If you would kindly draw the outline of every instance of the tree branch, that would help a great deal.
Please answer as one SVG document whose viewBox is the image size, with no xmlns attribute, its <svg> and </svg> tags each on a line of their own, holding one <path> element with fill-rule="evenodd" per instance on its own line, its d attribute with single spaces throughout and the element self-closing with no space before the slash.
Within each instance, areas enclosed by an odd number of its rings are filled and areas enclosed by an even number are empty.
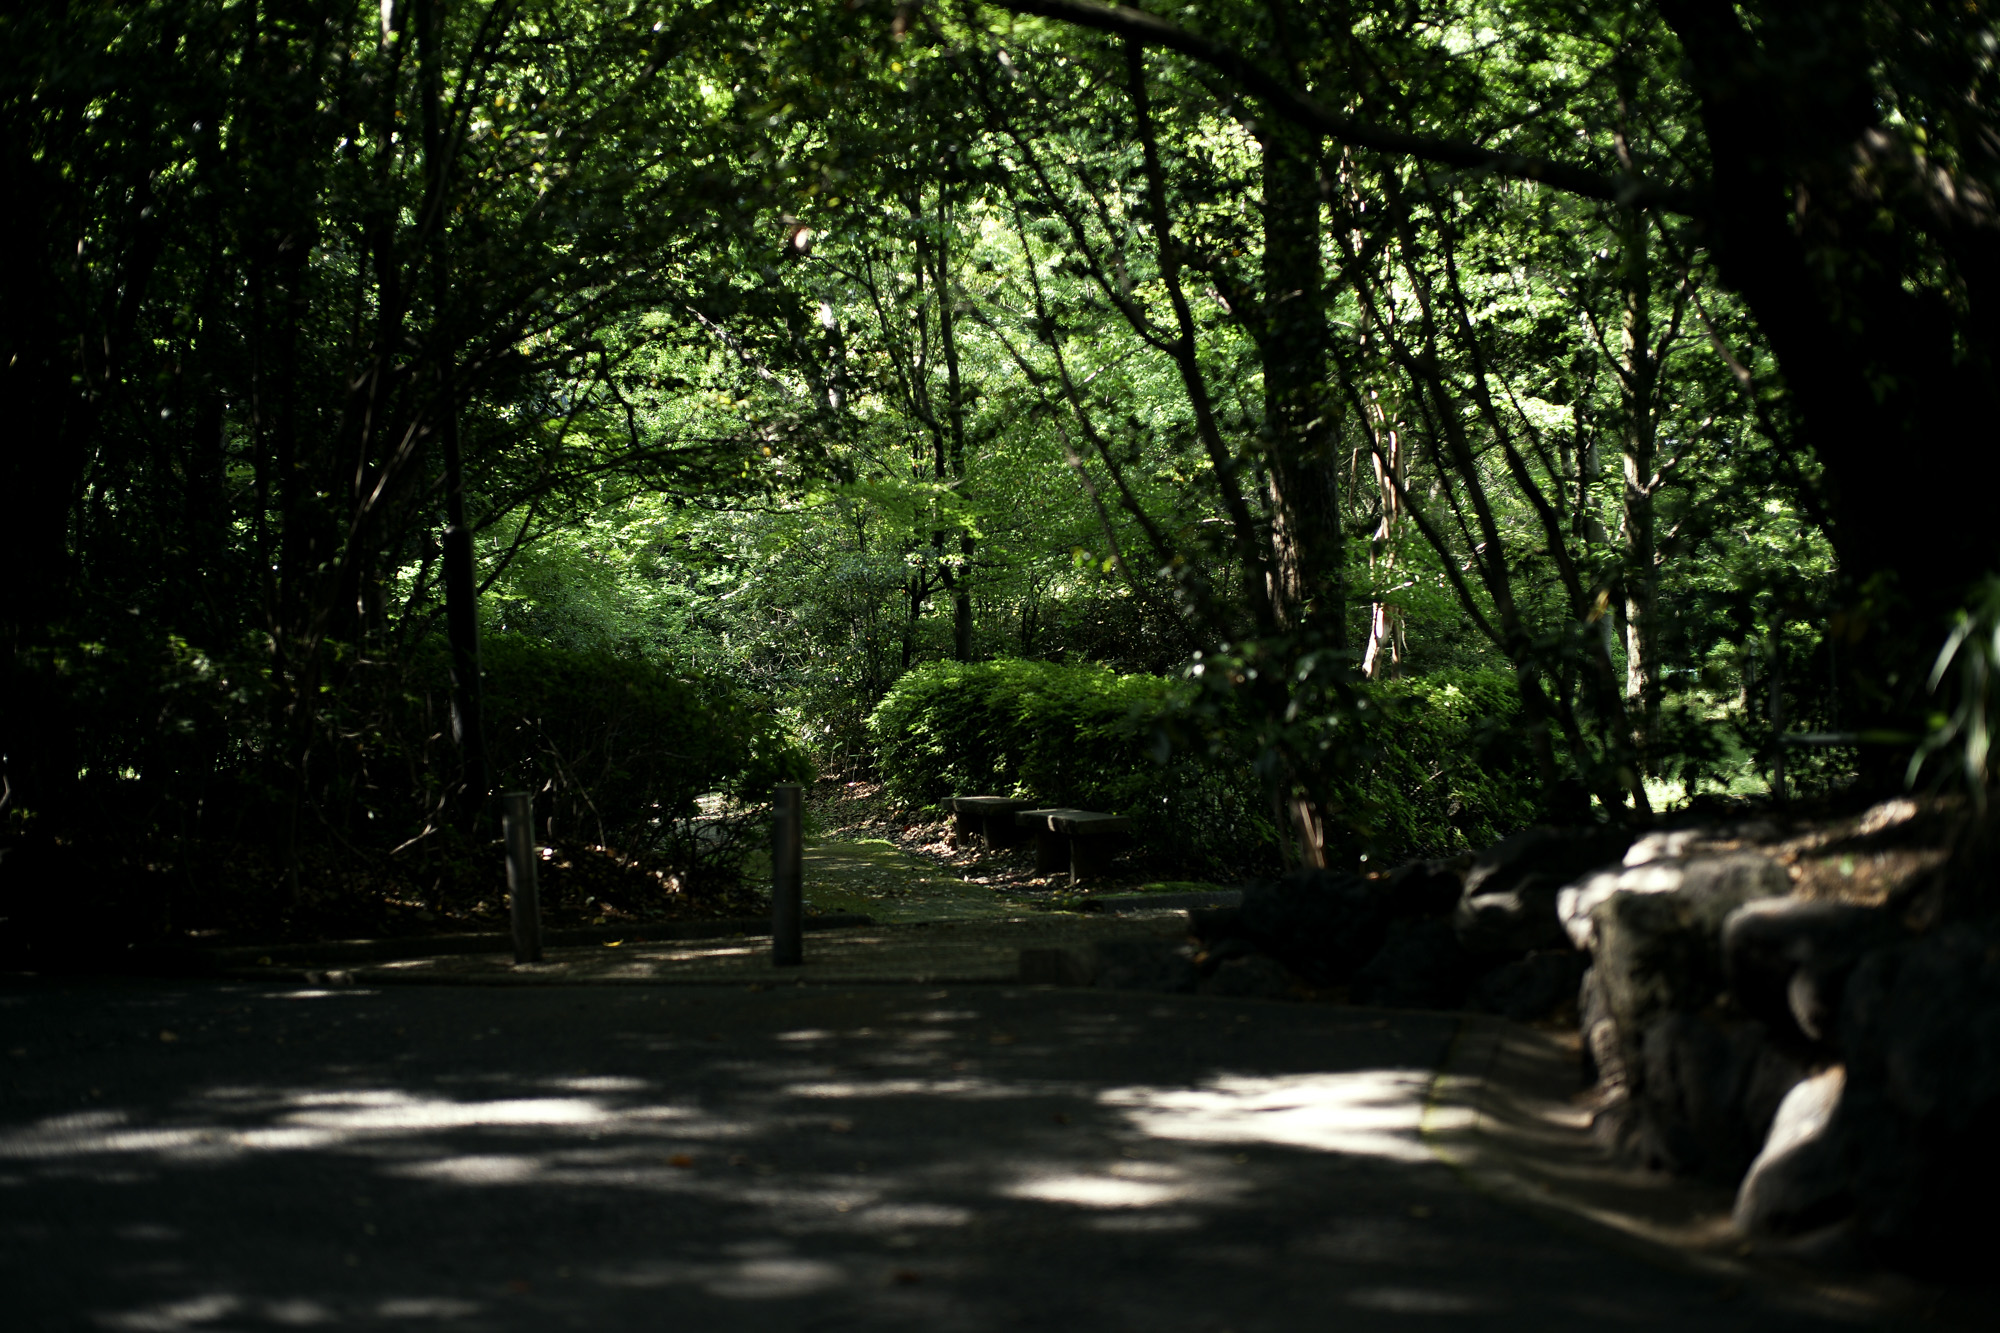
<svg viewBox="0 0 2000 1333">
<path fill-rule="evenodd" d="M 1695 218 L 1703 212 L 1700 201 L 1693 191 L 1628 176 L 1611 176 L 1538 157 L 1494 151 L 1468 141 L 1410 133 L 1340 114 L 1293 90 L 1239 52 L 1140 9 L 1090 0 L 987 0 L 995 7 L 1009 12 L 1047 18 L 1108 33 L 1135 42 L 1170 49 L 1217 70 L 1289 120 L 1309 130 L 1355 146 L 1412 157 L 1450 167 L 1487 171 L 1499 176 L 1537 182 L 1579 197 L 1632 206 L 1657 208 Z"/>
</svg>

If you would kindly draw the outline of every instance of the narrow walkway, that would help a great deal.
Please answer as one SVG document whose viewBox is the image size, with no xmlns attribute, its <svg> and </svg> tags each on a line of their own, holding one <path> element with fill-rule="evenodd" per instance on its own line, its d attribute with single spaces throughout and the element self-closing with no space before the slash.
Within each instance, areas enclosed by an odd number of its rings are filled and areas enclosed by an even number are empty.
<svg viewBox="0 0 2000 1333">
<path fill-rule="evenodd" d="M 1139 898 L 1186 899 L 1209 899 L 1232 888 L 1200 881 L 1152 881 L 1126 870 L 1072 889 L 1062 875 L 1033 876 L 1026 848 L 969 859 L 962 865 L 944 865 L 906 851 L 887 838 L 832 837 L 805 848 L 805 897 L 810 908 L 824 913 L 863 913 L 882 923 L 982 919 L 1017 915 L 1025 911 L 1057 905 L 1082 908 L 1094 900 Z"/>
<path fill-rule="evenodd" d="M 857 913 L 870 916 L 880 923 L 971 920 L 1020 915 L 1039 899 L 990 887 L 906 853 L 886 839 L 830 840 L 806 847 L 804 854 L 805 897 L 810 910 L 826 913 Z"/>
</svg>

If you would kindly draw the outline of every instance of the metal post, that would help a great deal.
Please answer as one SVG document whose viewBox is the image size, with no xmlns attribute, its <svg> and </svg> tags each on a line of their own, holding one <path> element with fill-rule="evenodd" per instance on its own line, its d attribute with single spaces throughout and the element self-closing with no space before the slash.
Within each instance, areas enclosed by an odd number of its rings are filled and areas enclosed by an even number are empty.
<svg viewBox="0 0 2000 1333">
<path fill-rule="evenodd" d="M 531 793 L 520 791 L 503 794 L 503 818 L 516 964 L 542 962 L 541 928 Z"/>
<path fill-rule="evenodd" d="M 797 966 L 803 963 L 802 936 L 802 787 L 797 784 L 780 784 L 775 787 L 773 803 L 773 962 L 775 966 Z"/>
</svg>

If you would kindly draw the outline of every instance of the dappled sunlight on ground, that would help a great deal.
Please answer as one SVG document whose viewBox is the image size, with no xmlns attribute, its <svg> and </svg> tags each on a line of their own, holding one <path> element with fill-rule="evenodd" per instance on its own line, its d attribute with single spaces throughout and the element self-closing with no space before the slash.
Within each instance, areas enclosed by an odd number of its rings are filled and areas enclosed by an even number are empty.
<svg viewBox="0 0 2000 1333">
<path fill-rule="evenodd" d="M 1226 1159 L 1195 1159 L 1174 1163 L 1115 1161 L 1101 1171 L 1081 1172 L 1059 1165 L 1024 1166 L 1017 1180 L 1001 1188 L 1007 1196 L 1097 1208 L 1147 1208 L 1180 1203 L 1220 1204 L 1235 1201 L 1249 1185 Z"/>
<path fill-rule="evenodd" d="M 96 1322 L 102 1327 L 134 1333 L 172 1333 L 176 1330 L 216 1326 L 218 1320 L 240 1325 L 249 1322 L 286 1327 L 306 1327 L 346 1322 L 353 1312 L 303 1297 L 255 1302 L 231 1294 L 214 1293 L 183 1300 L 170 1301 L 98 1316 Z M 357 1312 L 372 1322 L 393 1324 L 405 1321 L 458 1320 L 481 1311 L 478 1302 L 420 1297 L 380 1299 L 364 1305 Z"/>
<path fill-rule="evenodd" d="M 124 994 L 38 1002 L 40 1021 L 77 1032 L 0 1119 L 1 1277 L 48 1323 L 130 1330 L 447 1327 L 1077 1327 L 1115 1309 L 1115 1324 L 1170 1332 L 1516 1312 L 1564 1322 L 1564 1284 L 1519 1290 L 1519 1264 L 1582 1272 L 1549 1237 L 1498 1226 L 1424 1153 L 1418 1131 L 1428 1080 L 1455 1026 L 1443 1017 L 1407 1016 L 1388 1032 L 1377 1016 L 1320 1008 L 1025 990 L 776 993 L 427 991 L 368 995 L 213 987 L 165 1002 Z"/>
<path fill-rule="evenodd" d="M 1419 1136 L 1430 1075 L 1424 1070 L 1365 1070 L 1352 1072 L 1264 1077 L 1222 1075 L 1196 1088 L 1116 1088 L 1099 1095 L 1105 1105 L 1125 1108 L 1129 1122 L 1153 1137 L 1211 1142 L 1272 1144 L 1415 1161 L 1430 1157 Z"/>
</svg>

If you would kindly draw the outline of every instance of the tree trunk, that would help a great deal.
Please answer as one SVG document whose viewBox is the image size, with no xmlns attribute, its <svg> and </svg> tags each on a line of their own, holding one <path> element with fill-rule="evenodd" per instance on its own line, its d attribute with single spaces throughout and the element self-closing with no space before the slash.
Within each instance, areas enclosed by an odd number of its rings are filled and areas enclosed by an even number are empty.
<svg viewBox="0 0 2000 1333">
<path fill-rule="evenodd" d="M 956 661 L 967 662 L 973 661 L 973 608 L 970 594 L 961 587 L 954 594 L 954 656 Z M 968 546 L 972 543 L 969 538 L 964 540 Z"/>
<path fill-rule="evenodd" d="M 1315 640 L 1337 650 L 1346 646 L 1337 465 L 1334 459 L 1321 248 L 1323 235 L 1318 142 L 1290 126 L 1267 127 L 1260 139 L 1264 242 L 1261 357 L 1264 371 L 1264 452 L 1270 529 L 1269 598 L 1277 630 L 1303 635 L 1302 647 L 1311 648 Z M 1326 865 L 1325 775 L 1309 762 L 1289 776 L 1285 802 L 1302 865 L 1316 868 Z M 1284 716 L 1292 705 L 1290 699 L 1272 698 L 1272 716 Z"/>
<path fill-rule="evenodd" d="M 1408 475 L 1398 422 L 1390 421 L 1378 398 L 1369 402 L 1376 416 L 1376 428 L 1383 447 L 1381 453 L 1370 458 L 1377 485 L 1381 516 L 1371 543 L 1370 566 L 1374 581 L 1378 586 L 1393 576 L 1396 565 L 1396 545 L 1402 515 L 1400 498 Z M 1399 673 L 1405 649 L 1403 618 L 1400 608 L 1385 598 L 1372 602 L 1368 637 L 1362 660 L 1363 675 L 1372 680 L 1395 678 Z"/>
<path fill-rule="evenodd" d="M 1619 208 L 1622 312 L 1620 384 L 1623 413 L 1623 570 L 1626 659 L 1625 701 L 1633 748 L 1642 777 L 1651 768 L 1650 740 L 1659 705 L 1656 611 L 1656 549 L 1652 481 L 1655 465 L 1654 397 L 1659 369 L 1652 348 L 1648 220 L 1638 208 L 1628 206 Z M 1620 63 L 1619 122 L 1613 138 L 1621 165 L 1630 174 L 1637 174 L 1626 119 L 1633 90 L 1630 65 Z"/>
<path fill-rule="evenodd" d="M 967 447 L 965 421 L 965 394 L 955 333 L 954 291 L 949 266 L 949 240 L 950 210 L 942 189 L 938 208 L 939 240 L 936 250 L 936 278 L 934 287 L 939 307 L 939 334 L 947 375 L 946 419 L 949 435 L 948 469 L 951 486 L 962 493 L 967 475 Z M 959 565 L 951 583 L 954 623 L 954 659 L 969 663 L 973 657 L 973 607 L 968 580 L 977 543 L 969 532 L 961 531 L 959 539 Z"/>
<path fill-rule="evenodd" d="M 436 359 L 438 431 L 442 446 L 446 520 L 443 549 L 447 631 L 451 657 L 452 729 L 462 759 L 457 805 L 462 827 L 474 829 L 489 790 L 488 762 L 483 730 L 476 571 L 472 531 L 466 520 L 454 357 L 448 338 L 446 315 L 451 294 L 446 225 L 449 170 L 444 154 L 440 121 L 442 89 L 439 67 L 436 0 L 422 0 L 419 35 L 423 85 L 425 161 L 430 178 L 428 192 L 433 216 L 431 240 L 435 306 L 432 323 L 433 354 Z"/>
<path fill-rule="evenodd" d="M 9 405 L 11 441 L 0 452 L 0 488 L 6 496 L 7 516 L 0 524 L 0 724 L 0 815 L 24 807 L 44 816 L 50 828 L 57 827 L 78 782 L 76 736 L 60 682 L 36 660 L 66 608 L 72 568 L 69 529 L 87 458 L 91 398 L 72 385 L 77 359 L 66 349 L 82 343 L 82 329 L 65 329 L 62 314 L 70 309 L 53 277 L 76 242 L 65 221 L 61 165 L 32 154 L 27 140 L 2 143 L 11 198 L 0 219 L 8 262 L 0 268 L 0 308 L 8 313 L 0 328 L 0 389 Z"/>
<path fill-rule="evenodd" d="M 1327 341 L 1321 255 L 1321 202 L 1316 147 L 1287 125 L 1266 129 L 1262 143 L 1264 299 L 1263 346 L 1266 469 L 1271 520 L 1271 599 L 1281 629 L 1313 628 L 1337 648 L 1345 645 L 1338 473 L 1332 454 L 1332 415 L 1327 388 Z"/>
</svg>

